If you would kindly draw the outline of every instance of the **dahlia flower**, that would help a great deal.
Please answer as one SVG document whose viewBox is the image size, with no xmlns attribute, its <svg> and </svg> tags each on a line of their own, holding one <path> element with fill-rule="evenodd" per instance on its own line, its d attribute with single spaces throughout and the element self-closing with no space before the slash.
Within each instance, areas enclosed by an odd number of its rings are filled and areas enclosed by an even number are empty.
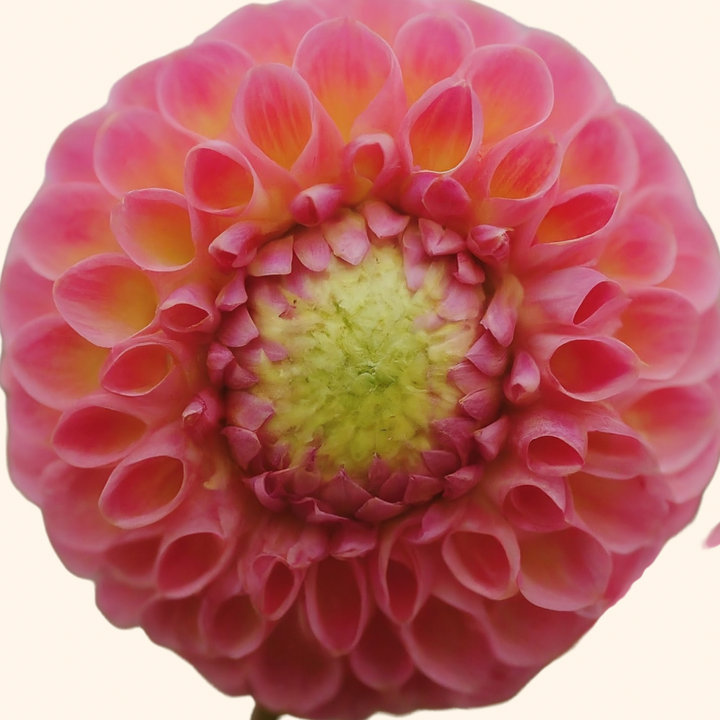
<svg viewBox="0 0 720 720">
<path fill-rule="evenodd" d="M 44 184 L 15 231 L 0 287 L 0 323 L 5 344 L 0 377 L 8 396 L 9 464 L 15 486 L 42 509 L 51 543 L 70 571 L 95 581 L 99 609 L 118 627 L 142 627 L 153 641 L 176 651 L 225 694 L 251 696 L 268 712 L 340 720 L 429 708 L 474 707 L 505 701 L 572 645 L 624 594 L 670 538 L 692 519 L 720 454 L 720 265 L 715 242 L 676 158 L 648 122 L 618 103 L 591 64 L 566 43 L 467 0 L 284 0 L 272 6 L 245 6 L 187 47 L 138 69 L 116 84 L 105 107 L 65 129 L 51 151 Z"/>
</svg>

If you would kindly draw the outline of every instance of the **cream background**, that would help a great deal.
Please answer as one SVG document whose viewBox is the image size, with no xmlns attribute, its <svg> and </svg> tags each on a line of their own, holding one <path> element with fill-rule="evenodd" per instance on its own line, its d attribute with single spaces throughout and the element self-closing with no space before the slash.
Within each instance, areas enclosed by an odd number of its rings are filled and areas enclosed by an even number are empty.
<svg viewBox="0 0 720 720">
<path fill-rule="evenodd" d="M 46 540 L 39 511 L 22 498 L 7 480 L 3 465 L 0 488 L 0 716 L 9 720 L 116 720 L 126 718 L 241 720 L 250 716 L 251 700 L 223 697 L 178 657 L 151 644 L 140 630 L 119 631 L 106 622 L 94 607 L 92 585 L 65 572 Z M 697 521 L 671 544 L 626 598 L 606 615 L 577 648 L 542 673 L 515 700 L 493 709 L 416 714 L 417 720 L 514 720 L 672 719 L 711 720 L 720 716 L 718 681 L 720 638 L 720 551 L 703 551 L 700 543 L 720 516 L 720 479 L 709 492 Z M 45 157 L 54 138 L 68 123 L 102 105 L 112 83 L 137 65 L 186 44 L 242 3 L 237 0 L 121 0 L 112 3 L 93 0 L 38 0 L 34 3 L 6 3 L 0 15 L 0 243 L 4 248 L 19 217 L 41 183 Z M 571 41 L 601 69 L 620 99 L 650 118 L 675 148 L 693 182 L 700 205 L 716 231 L 720 232 L 718 165 L 720 161 L 720 96 L 717 86 L 719 6 L 709 1 L 607 0 L 586 4 L 573 0 L 487 0 L 490 4 L 527 24 L 551 30 Z"/>
</svg>

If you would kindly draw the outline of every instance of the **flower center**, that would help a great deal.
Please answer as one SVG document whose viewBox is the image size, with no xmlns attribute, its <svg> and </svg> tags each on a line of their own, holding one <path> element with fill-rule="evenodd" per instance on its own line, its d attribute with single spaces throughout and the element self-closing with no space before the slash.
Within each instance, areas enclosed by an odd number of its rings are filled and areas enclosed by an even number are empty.
<svg viewBox="0 0 720 720">
<path fill-rule="evenodd" d="M 273 442 L 282 442 L 288 447 L 290 465 L 309 464 L 327 480 L 343 467 L 352 477 L 366 474 L 374 457 L 379 457 L 391 467 L 412 468 L 418 464 L 421 452 L 430 449 L 431 422 L 453 414 L 461 394 L 447 379 L 448 369 L 462 359 L 476 337 L 471 322 L 450 322 L 439 317 L 437 310 L 446 293 L 447 273 L 441 263 L 430 267 L 420 288 L 414 292 L 407 288 L 401 252 L 392 245 L 373 246 L 362 262 L 355 267 L 334 258 L 323 273 L 293 273 L 292 280 L 280 279 L 275 287 L 287 302 L 287 310 L 279 313 L 277 305 L 251 297 L 250 310 L 263 340 L 285 349 L 286 358 L 274 362 L 264 355 L 253 370 L 260 380 L 251 392 L 271 403 L 275 412 L 263 428 Z"/>
</svg>

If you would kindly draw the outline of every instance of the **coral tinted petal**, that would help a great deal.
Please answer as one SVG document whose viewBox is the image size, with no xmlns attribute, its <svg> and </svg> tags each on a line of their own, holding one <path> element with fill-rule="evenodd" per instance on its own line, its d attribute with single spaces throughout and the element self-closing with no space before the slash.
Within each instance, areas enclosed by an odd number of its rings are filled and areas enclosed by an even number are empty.
<svg viewBox="0 0 720 720">
<path fill-rule="evenodd" d="M 109 347 L 128 338 L 147 327 L 153 320 L 157 304 L 155 289 L 146 275 L 122 255 L 97 255 L 72 267 L 55 283 L 54 294 L 58 309 L 70 326 L 89 341 L 101 347 Z"/>
<path fill-rule="evenodd" d="M 216 138 L 225 130 L 230 121 L 230 114 L 237 87 L 245 74 L 253 64 L 252 59 L 244 52 L 229 43 L 218 41 L 196 43 L 174 54 L 169 58 L 158 77 L 158 102 L 161 110 L 168 119 L 183 128 L 209 138 Z"/>
<path fill-rule="evenodd" d="M 100 129 L 95 143 L 94 160 L 96 173 L 104 187 L 112 194 L 119 197 L 128 191 L 145 188 L 165 188 L 181 192 L 183 188 L 183 168 L 185 156 L 194 143 L 191 136 L 171 126 L 156 113 L 140 108 L 133 108 L 118 112 L 107 120 Z"/>
</svg>

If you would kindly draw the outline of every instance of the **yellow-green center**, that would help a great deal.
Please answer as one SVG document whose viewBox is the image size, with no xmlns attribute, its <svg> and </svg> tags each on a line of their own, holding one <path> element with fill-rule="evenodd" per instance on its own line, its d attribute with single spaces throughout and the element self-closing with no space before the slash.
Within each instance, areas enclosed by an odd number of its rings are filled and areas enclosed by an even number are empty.
<svg viewBox="0 0 720 720">
<path fill-rule="evenodd" d="M 282 291 L 294 309 L 280 317 L 276 309 L 261 304 L 252 309 L 261 337 L 284 346 L 289 356 L 281 362 L 263 361 L 257 369 L 260 379 L 252 392 L 271 401 L 276 412 L 265 427 L 275 440 L 288 446 L 292 464 L 304 462 L 314 447 L 316 468 L 326 477 L 331 477 L 342 465 L 351 476 L 364 475 L 376 455 L 395 468 L 413 469 L 421 452 L 430 448 L 430 422 L 454 414 L 460 394 L 447 378 L 448 369 L 463 357 L 475 338 L 471 323 L 452 323 L 439 319 L 436 311 L 445 293 L 446 271 L 440 264 L 431 267 L 420 290 L 412 293 L 406 285 L 401 254 L 396 247 L 375 247 L 357 268 L 335 259 L 325 273 L 310 275 L 299 293 L 282 286 Z"/>
</svg>

